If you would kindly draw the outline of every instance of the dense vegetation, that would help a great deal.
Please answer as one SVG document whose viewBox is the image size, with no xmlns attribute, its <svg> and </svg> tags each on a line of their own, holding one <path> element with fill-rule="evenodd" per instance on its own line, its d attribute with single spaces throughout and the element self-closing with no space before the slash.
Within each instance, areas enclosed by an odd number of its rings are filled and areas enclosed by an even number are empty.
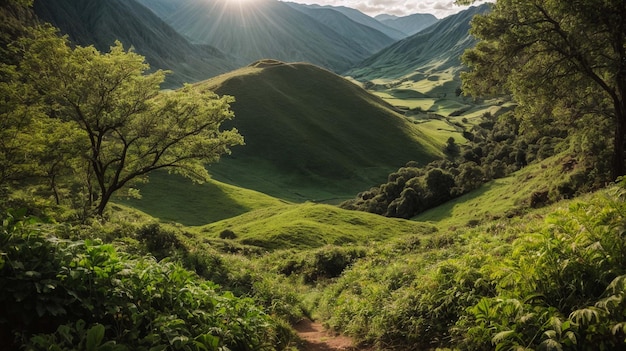
<svg viewBox="0 0 626 351">
<path fill-rule="evenodd" d="M 477 123 L 469 128 L 461 124 L 464 129 L 463 136 L 469 140 L 466 144 L 457 144 L 451 137 L 444 149 L 449 159 L 432 162 L 424 166 L 412 161 L 404 167 L 390 174 L 386 183 L 358 194 L 356 198 L 342 203 L 343 208 L 370 212 L 392 217 L 411 218 L 418 214 L 471 191 L 491 180 L 502 178 L 530 164 L 558 154 L 564 155 L 561 167 L 569 177 L 551 185 L 550 189 L 540 189 L 528 195 L 527 207 L 538 207 L 557 200 L 567 198 L 595 189 L 610 180 L 607 175 L 606 153 L 602 151 L 603 140 L 591 141 L 597 143 L 594 152 L 582 152 L 577 139 L 568 139 L 566 129 L 557 125 L 544 129 L 542 133 L 520 133 L 520 123 L 512 113 L 508 112 L 497 116 L 485 113 Z"/>
<path fill-rule="evenodd" d="M 623 225 L 625 211 L 624 188 L 613 188 L 587 201 L 574 202 L 568 207 L 556 209 L 547 216 L 495 221 L 471 230 L 419 239 L 411 238 L 381 249 L 359 261 L 325 289 L 319 298 L 319 314 L 331 327 L 343 330 L 381 348 L 414 348 L 447 347 L 469 350 L 501 349 L 550 350 L 611 350 L 624 348 L 624 310 L 625 274 Z"/>
<path fill-rule="evenodd" d="M 0 345 L 10 350 L 295 350 L 299 344 L 290 326 L 307 317 L 321 320 L 332 330 L 352 336 L 359 344 L 379 350 L 406 350 L 444 348 L 466 350 L 613 350 L 626 348 L 626 179 L 590 195 L 580 195 L 613 178 L 620 171 L 611 154 L 621 153 L 619 136 L 604 138 L 606 130 L 621 132 L 617 119 L 625 60 L 615 64 L 612 48 L 605 48 L 591 65 L 587 59 L 606 43 L 607 32 L 622 40 L 625 33 L 608 28 L 608 24 L 626 23 L 624 3 L 598 0 L 596 8 L 578 8 L 582 2 L 499 0 L 493 12 L 476 20 L 476 30 L 486 42 L 465 57 L 476 69 L 467 75 L 466 92 L 480 93 L 485 51 L 529 34 L 530 44 L 500 54 L 524 54 L 515 73 L 531 73 L 532 57 L 553 69 L 560 87 L 573 93 L 565 98 L 550 83 L 537 90 L 537 80 L 500 82 L 519 106 L 513 111 L 458 123 L 468 144 L 450 139 L 443 151 L 448 158 L 422 166 L 413 161 L 390 175 L 387 183 L 363 193 L 343 207 L 408 218 L 456 196 L 469 193 L 486 202 L 484 182 L 494 179 L 517 180 L 512 174 L 523 175 L 529 189 L 524 212 L 514 207 L 498 209 L 491 217 L 453 226 L 396 219 L 319 204 L 291 204 L 256 194 L 250 201 L 255 210 L 197 228 L 161 222 L 109 200 L 124 189 L 154 170 L 168 167 L 200 181 L 208 176 L 204 165 L 243 141 L 235 130 L 225 131 L 219 126 L 232 116 L 230 100 L 190 86 L 167 94 L 158 91 L 164 72 L 149 72 L 141 57 L 116 45 L 108 53 L 69 44 L 49 27 L 37 25 L 24 7 L 30 2 L 13 0 L 4 15 L 0 73 L 0 192 Z M 569 26 L 589 31 L 586 21 L 601 19 L 593 42 L 573 56 L 559 57 L 535 40 L 535 29 L 558 34 Z M 497 24 L 528 18 L 535 26 L 505 26 L 522 30 L 490 37 Z M 599 75 L 614 94 L 574 80 L 592 72 Z M 604 19 L 605 6 L 615 6 L 608 19 Z M 543 99 L 530 101 L 530 90 Z M 584 66 L 592 71 L 571 73 Z"/>
<path fill-rule="evenodd" d="M 281 327 L 250 299 L 235 297 L 232 293 L 222 291 L 218 285 L 202 279 L 173 260 L 156 261 L 152 256 L 131 255 L 97 239 L 74 240 L 86 234 L 80 230 L 59 225 L 39 223 L 35 218 L 25 218 L 23 213 L 12 212 L 3 216 L 0 246 L 0 304 L 2 312 L 0 319 L 0 343 L 10 349 L 25 348 L 29 350 L 185 350 L 272 350 L 284 340 L 277 339 L 277 332 Z M 153 230 L 147 241 L 146 247 L 167 247 L 167 241 L 159 242 Z"/>
</svg>

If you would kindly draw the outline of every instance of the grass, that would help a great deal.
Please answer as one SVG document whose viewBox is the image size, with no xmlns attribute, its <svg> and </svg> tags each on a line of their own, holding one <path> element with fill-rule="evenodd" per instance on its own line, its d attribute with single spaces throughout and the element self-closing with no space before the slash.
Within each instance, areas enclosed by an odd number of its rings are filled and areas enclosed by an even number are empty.
<svg viewBox="0 0 626 351">
<path fill-rule="evenodd" d="M 529 166 L 504 178 L 494 180 L 467 194 L 421 214 L 413 218 L 414 220 L 433 224 L 442 230 L 453 229 L 475 225 L 506 217 L 515 216 L 530 210 L 530 200 L 533 193 L 546 191 L 550 192 L 551 200 L 557 200 L 554 190 L 558 184 L 567 181 L 572 173 L 562 172 L 563 156 L 556 156 Z"/>
<path fill-rule="evenodd" d="M 246 146 L 233 148 L 232 157 L 225 157 L 219 164 L 211 166 L 210 171 L 220 181 L 255 190 L 289 201 L 319 201 L 330 202 L 352 197 L 358 192 L 384 181 L 389 173 L 410 161 L 425 163 L 443 156 L 438 139 L 423 131 L 420 126 L 405 120 L 392 106 L 349 81 L 321 68 L 307 64 L 289 64 L 267 60 L 249 67 L 197 84 L 197 88 L 214 89 L 219 95 L 234 95 L 237 101 L 231 105 L 236 117 L 223 127 L 236 127 L 245 138 Z"/>
<path fill-rule="evenodd" d="M 140 186 L 141 199 L 118 198 L 116 202 L 138 209 L 163 222 L 174 222 L 189 226 L 196 226 L 239 215 L 258 208 L 277 205 L 283 203 L 279 200 L 255 191 L 237 187 L 213 180 L 202 184 L 196 184 L 181 176 L 169 174 L 165 172 L 155 172 L 151 174 L 149 182 Z"/>
<path fill-rule="evenodd" d="M 237 237 L 236 241 L 242 244 L 258 246 L 271 250 L 292 248 L 301 249 L 319 248 L 326 245 L 363 244 L 381 242 L 408 235 L 423 234 L 430 234 L 435 231 L 434 226 L 407 220 L 388 218 L 368 213 L 344 210 L 334 206 L 322 204 L 305 203 L 303 204 L 281 205 L 255 210 L 233 218 L 224 220 L 198 228 L 200 235 L 210 239 L 216 239 L 222 231 L 227 230 L 234 232 Z"/>
</svg>

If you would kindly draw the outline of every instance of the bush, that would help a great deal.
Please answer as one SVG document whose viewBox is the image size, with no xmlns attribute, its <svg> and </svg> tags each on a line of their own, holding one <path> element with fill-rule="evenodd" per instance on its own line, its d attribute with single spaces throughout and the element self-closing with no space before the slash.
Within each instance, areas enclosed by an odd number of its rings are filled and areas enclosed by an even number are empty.
<svg viewBox="0 0 626 351">
<path fill-rule="evenodd" d="M 134 258 L 98 241 L 68 241 L 45 237 L 45 233 L 55 229 L 10 216 L 3 221 L 0 242 L 0 309 L 4 312 L 0 318 L 0 341 L 4 346 L 15 350 L 20 343 L 30 350 L 56 349 L 69 350 L 85 345 L 86 349 L 119 350 L 179 349 L 196 350 L 220 350 L 227 348 L 235 350 L 274 349 L 280 342 L 275 339 L 276 323 L 248 298 L 236 298 L 231 292 L 222 292 L 216 284 L 201 279 L 175 262 L 164 260 L 158 263 L 150 257 Z"/>
</svg>

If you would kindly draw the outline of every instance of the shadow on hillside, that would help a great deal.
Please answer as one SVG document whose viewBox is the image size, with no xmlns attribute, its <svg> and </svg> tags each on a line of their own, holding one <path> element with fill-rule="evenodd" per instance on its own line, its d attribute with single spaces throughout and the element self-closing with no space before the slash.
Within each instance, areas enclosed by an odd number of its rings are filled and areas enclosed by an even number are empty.
<svg viewBox="0 0 626 351">
<path fill-rule="evenodd" d="M 413 220 L 424 221 L 431 221 L 435 222 L 440 221 L 453 215 L 453 209 L 460 203 L 467 202 L 481 197 L 494 188 L 496 181 L 491 181 L 490 183 L 484 184 L 479 188 L 455 199 L 449 201 L 437 207 L 422 213 L 412 218 Z"/>
<path fill-rule="evenodd" d="M 218 186 L 211 182 L 200 184 L 194 183 L 190 180 L 178 175 L 174 175 L 163 172 L 155 172 L 150 175 L 149 182 L 138 187 L 141 195 L 141 199 L 118 199 L 117 201 L 140 210 L 163 221 L 170 222 L 176 222 L 188 226 L 198 226 L 243 214 L 250 209 L 238 203 Z"/>
</svg>

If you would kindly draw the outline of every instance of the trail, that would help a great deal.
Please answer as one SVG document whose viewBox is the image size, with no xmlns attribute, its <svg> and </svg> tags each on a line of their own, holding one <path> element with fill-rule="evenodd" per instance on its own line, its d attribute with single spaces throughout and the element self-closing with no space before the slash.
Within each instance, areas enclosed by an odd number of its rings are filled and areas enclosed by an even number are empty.
<svg viewBox="0 0 626 351">
<path fill-rule="evenodd" d="M 304 319 L 294 326 L 300 338 L 304 340 L 304 344 L 301 351 L 336 351 L 340 350 L 345 351 L 359 351 L 354 345 L 354 341 L 348 337 L 340 335 L 333 335 L 326 331 L 320 323 L 314 322 L 308 319 Z"/>
</svg>

